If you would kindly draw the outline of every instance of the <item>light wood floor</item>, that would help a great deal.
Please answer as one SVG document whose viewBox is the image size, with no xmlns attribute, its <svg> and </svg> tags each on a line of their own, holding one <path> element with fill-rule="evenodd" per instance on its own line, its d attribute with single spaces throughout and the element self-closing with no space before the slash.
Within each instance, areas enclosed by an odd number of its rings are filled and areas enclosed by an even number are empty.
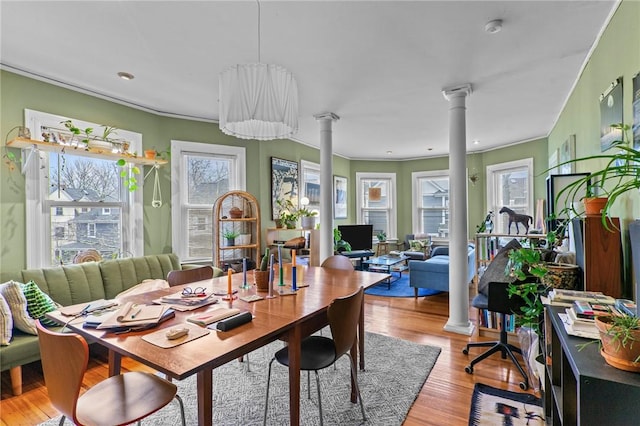
<svg viewBox="0 0 640 426">
<path fill-rule="evenodd" d="M 470 356 L 462 355 L 462 349 L 468 341 L 483 340 L 493 340 L 488 338 L 477 338 L 477 332 L 471 337 L 442 331 L 448 317 L 448 293 L 423 298 L 393 298 L 366 296 L 366 330 L 416 342 L 440 347 L 442 351 L 433 369 L 407 417 L 405 425 L 467 425 L 472 392 L 475 383 L 484 383 L 495 387 L 518 392 L 521 379 L 509 360 L 503 360 L 497 354 L 475 366 L 473 376 L 463 372 L 470 358 L 480 353 L 483 349 L 472 349 Z M 24 395 L 12 397 L 8 371 L 2 372 L 0 412 L 2 425 L 35 425 L 59 414 L 49 403 L 39 363 L 33 363 L 23 368 Z M 89 387 L 106 377 L 105 353 L 97 352 L 90 363 L 90 368 L 85 378 L 85 385 Z M 125 370 L 145 368 L 130 360 L 124 360 L 123 365 Z M 475 323 L 475 309 L 470 308 L 470 317 Z"/>
</svg>

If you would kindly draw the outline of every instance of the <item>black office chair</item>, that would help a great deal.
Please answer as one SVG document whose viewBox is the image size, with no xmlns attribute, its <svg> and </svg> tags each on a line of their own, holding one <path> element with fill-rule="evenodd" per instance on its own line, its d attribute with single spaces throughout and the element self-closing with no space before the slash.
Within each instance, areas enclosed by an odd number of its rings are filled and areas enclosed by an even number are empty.
<svg viewBox="0 0 640 426">
<path fill-rule="evenodd" d="M 483 306 L 483 295 L 479 294 L 472 303 L 473 306 L 486 309 L 490 311 L 498 313 L 500 318 L 500 340 L 498 341 L 468 343 L 462 352 L 467 356 L 469 352 L 469 348 L 476 347 L 487 347 L 491 348 L 473 359 L 465 368 L 465 372 L 473 375 L 473 366 L 497 352 L 501 352 L 502 359 L 509 357 L 516 366 L 525 380 L 519 384 L 521 389 L 526 390 L 529 386 L 528 376 L 516 358 L 514 353 L 518 353 L 522 355 L 521 349 L 509 343 L 507 331 L 505 327 L 507 315 L 520 312 L 520 308 L 523 306 L 524 302 L 519 296 L 509 297 L 507 289 L 509 285 L 508 283 L 494 282 L 490 282 L 488 288 L 488 295 L 486 298 L 486 306 Z"/>
</svg>

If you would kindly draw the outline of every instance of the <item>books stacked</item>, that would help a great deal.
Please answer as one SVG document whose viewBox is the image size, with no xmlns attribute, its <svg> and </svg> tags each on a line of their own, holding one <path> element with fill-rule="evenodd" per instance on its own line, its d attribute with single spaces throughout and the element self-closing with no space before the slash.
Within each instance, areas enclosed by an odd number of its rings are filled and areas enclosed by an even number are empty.
<svg viewBox="0 0 640 426">
<path fill-rule="evenodd" d="M 188 311 L 212 304 L 217 303 L 219 299 L 215 296 L 213 292 L 207 291 L 196 297 L 189 295 L 185 295 L 181 292 L 174 293 L 155 300 L 152 302 L 159 304 L 168 304 L 172 309 L 180 311 Z"/>
<path fill-rule="evenodd" d="M 567 318 L 565 324 L 565 328 L 569 334 L 596 339 L 600 337 L 595 323 L 595 317 L 607 315 L 621 315 L 614 305 L 608 304 L 600 304 L 579 300 L 575 300 L 570 307 L 566 308 L 566 312 Z"/>
<path fill-rule="evenodd" d="M 627 315 L 633 316 L 637 316 L 637 305 L 633 301 L 625 299 L 616 299 L 615 306 L 619 311 Z"/>
<path fill-rule="evenodd" d="M 559 306 L 571 307 L 574 301 L 584 301 L 601 305 L 614 305 L 616 300 L 616 299 L 601 292 L 589 291 L 568 290 L 564 289 L 554 289 L 548 292 L 548 304 Z"/>
</svg>

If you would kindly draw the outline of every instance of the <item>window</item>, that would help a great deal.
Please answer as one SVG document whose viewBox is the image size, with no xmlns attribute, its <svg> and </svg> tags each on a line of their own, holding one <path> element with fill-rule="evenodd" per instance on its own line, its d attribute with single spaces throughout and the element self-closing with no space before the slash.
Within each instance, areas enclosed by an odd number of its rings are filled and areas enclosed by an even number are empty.
<svg viewBox="0 0 640 426">
<path fill-rule="evenodd" d="M 310 161 L 300 160 L 301 168 L 301 174 L 302 180 L 301 191 L 302 197 L 307 197 L 309 200 L 309 205 L 305 207 L 311 211 L 317 211 L 316 219 L 316 223 L 320 222 L 319 213 L 320 215 L 320 165 L 316 163 L 308 162 Z"/>
<path fill-rule="evenodd" d="M 231 190 L 245 190 L 246 162 L 245 148 L 173 140 L 171 144 L 172 232 L 173 251 L 184 261 L 192 261 L 211 260 L 213 252 L 212 208 L 215 200 L 221 195 Z"/>
<path fill-rule="evenodd" d="M 498 214 L 499 211 L 504 205 L 517 213 L 526 214 L 533 217 L 533 158 L 492 165 L 487 167 L 487 204 L 489 211 L 493 211 L 495 215 L 494 220 L 494 233 L 508 233 L 508 216 L 505 214 Z M 511 232 L 516 233 L 515 228 Z"/>
<path fill-rule="evenodd" d="M 396 205 L 396 197 L 395 193 L 396 183 L 396 175 L 393 173 L 356 173 L 357 189 L 357 210 L 358 224 L 372 224 L 374 237 L 378 232 L 385 232 L 388 238 L 397 238 Z"/>
<path fill-rule="evenodd" d="M 73 150 L 69 149 L 64 155 L 42 151 L 33 153 L 26 170 L 27 240 L 27 268 L 38 268 L 70 263 L 77 252 L 91 248 L 96 250 L 104 257 L 120 256 L 123 252 L 137 257 L 143 255 L 142 208 L 142 189 L 130 193 L 123 187 L 119 169 L 114 160 L 73 155 Z M 63 127 L 60 123 L 69 118 L 25 109 L 25 118 L 32 135 L 41 135 L 44 127 L 49 130 Z M 116 136 L 130 141 L 131 151 L 141 151 L 142 134 L 119 129 Z M 81 128 L 91 127 L 100 128 L 98 124 L 79 121 L 74 119 L 74 123 Z"/>
<path fill-rule="evenodd" d="M 448 170 L 439 170 L 441 171 L 418 172 L 412 173 L 412 198 L 413 224 L 412 228 L 415 233 L 423 233 L 430 234 L 437 237 L 447 237 L 449 226 L 449 174 Z"/>
</svg>

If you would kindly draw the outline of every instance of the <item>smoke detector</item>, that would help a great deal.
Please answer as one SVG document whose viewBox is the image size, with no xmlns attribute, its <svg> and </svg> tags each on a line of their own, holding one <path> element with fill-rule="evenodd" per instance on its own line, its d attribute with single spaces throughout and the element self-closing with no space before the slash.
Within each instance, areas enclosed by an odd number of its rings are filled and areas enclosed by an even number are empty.
<svg viewBox="0 0 640 426">
<path fill-rule="evenodd" d="M 485 30 L 487 33 L 494 34 L 500 32 L 502 28 L 502 23 L 504 22 L 500 19 L 496 19 L 496 20 L 489 21 L 485 26 Z"/>
</svg>

